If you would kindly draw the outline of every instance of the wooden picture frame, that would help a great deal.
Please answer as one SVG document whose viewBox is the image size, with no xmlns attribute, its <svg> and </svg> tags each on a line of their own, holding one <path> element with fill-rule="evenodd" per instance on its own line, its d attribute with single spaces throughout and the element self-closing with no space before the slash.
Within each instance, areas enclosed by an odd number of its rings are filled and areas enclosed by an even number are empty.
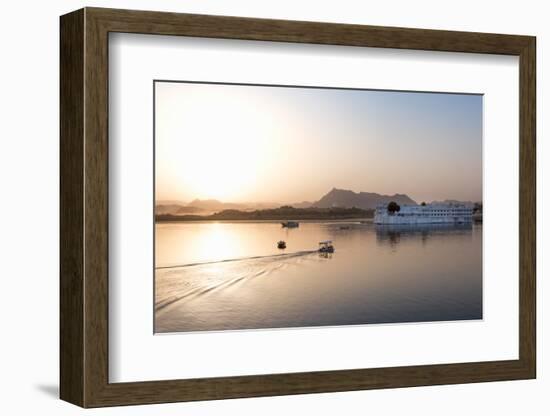
<svg viewBox="0 0 550 416">
<path fill-rule="evenodd" d="M 524 379 L 536 378 L 535 275 L 536 257 L 535 98 L 535 37 L 524 36 L 337 24 L 93 8 L 86 8 L 62 16 L 60 20 L 61 113 L 60 194 L 60 395 L 62 399 L 83 407 L 93 407 L 296 394 Z M 338 45 L 492 54 L 514 55 L 519 57 L 520 182 L 519 325 L 519 359 L 515 360 L 313 372 L 120 383 L 110 383 L 108 377 L 108 139 L 108 35 L 115 32 Z"/>
</svg>

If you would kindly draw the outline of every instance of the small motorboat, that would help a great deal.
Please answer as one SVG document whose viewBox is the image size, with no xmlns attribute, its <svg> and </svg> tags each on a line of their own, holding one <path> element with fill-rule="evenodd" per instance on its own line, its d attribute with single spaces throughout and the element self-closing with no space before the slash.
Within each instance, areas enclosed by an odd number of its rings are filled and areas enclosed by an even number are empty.
<svg viewBox="0 0 550 416">
<path fill-rule="evenodd" d="M 295 228 L 299 227 L 299 223 L 296 221 L 286 221 L 281 223 L 282 227 L 291 228 Z"/>
<path fill-rule="evenodd" d="M 323 241 L 319 242 L 319 247 L 318 252 L 321 253 L 334 253 L 335 250 L 331 240 L 326 240 L 328 241 Z"/>
<path fill-rule="evenodd" d="M 278 250 L 279 249 L 285 249 L 286 247 L 286 242 L 282 240 L 277 243 Z"/>
</svg>

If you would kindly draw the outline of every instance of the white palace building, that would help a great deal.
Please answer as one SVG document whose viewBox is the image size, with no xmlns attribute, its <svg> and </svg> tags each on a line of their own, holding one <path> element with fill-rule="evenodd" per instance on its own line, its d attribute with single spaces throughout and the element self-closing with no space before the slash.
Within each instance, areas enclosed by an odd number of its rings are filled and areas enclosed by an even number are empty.
<svg viewBox="0 0 550 416">
<path fill-rule="evenodd" d="M 453 204 L 436 204 L 414 205 L 401 205 L 399 211 L 392 213 L 388 211 L 388 204 L 378 205 L 375 211 L 374 224 L 380 224 L 413 225 L 420 224 L 458 224 L 471 223 L 473 211 L 472 207 L 464 204 Z"/>
</svg>

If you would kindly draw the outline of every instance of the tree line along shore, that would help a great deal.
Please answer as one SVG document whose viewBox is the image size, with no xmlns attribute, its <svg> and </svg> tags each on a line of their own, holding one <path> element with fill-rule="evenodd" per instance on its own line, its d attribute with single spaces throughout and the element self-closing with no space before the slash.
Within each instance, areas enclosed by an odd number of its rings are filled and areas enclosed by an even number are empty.
<svg viewBox="0 0 550 416">
<path fill-rule="evenodd" d="M 340 208 L 336 207 L 330 208 L 295 208 L 291 206 L 284 206 L 277 208 L 248 211 L 232 209 L 225 210 L 208 215 L 179 215 L 169 214 L 155 215 L 155 222 L 193 221 L 226 220 L 327 220 L 348 219 L 373 218 L 374 214 L 374 209 L 348 208 Z"/>
</svg>

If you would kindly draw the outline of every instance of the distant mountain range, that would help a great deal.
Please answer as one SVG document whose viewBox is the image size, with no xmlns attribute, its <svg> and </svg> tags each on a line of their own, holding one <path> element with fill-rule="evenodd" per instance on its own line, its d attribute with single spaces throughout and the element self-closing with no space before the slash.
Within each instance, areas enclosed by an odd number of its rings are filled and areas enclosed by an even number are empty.
<svg viewBox="0 0 550 416">
<path fill-rule="evenodd" d="M 377 193 L 365 192 L 356 192 L 348 190 L 334 188 L 318 201 L 313 203 L 311 206 L 322 208 L 329 208 L 333 207 L 350 208 L 355 207 L 363 209 L 373 209 L 380 204 L 385 204 L 393 201 L 401 205 L 406 204 L 415 204 L 417 203 L 405 194 L 383 195 Z"/>
<path fill-rule="evenodd" d="M 245 204 L 233 203 L 226 203 L 213 199 L 204 200 L 196 199 L 187 204 L 187 207 L 193 207 L 193 208 L 205 211 L 219 211 L 227 209 L 243 209 Z"/>
<path fill-rule="evenodd" d="M 315 202 L 304 201 L 297 203 L 289 204 L 267 203 L 228 203 L 213 199 L 202 200 L 196 199 L 188 203 L 172 201 L 163 201 L 156 205 L 156 215 L 208 215 L 226 210 L 254 211 L 277 208 L 283 205 L 299 208 L 348 208 L 375 209 L 378 204 L 386 204 L 393 200 L 400 205 L 409 204 L 416 204 L 416 202 L 408 196 L 404 194 L 385 195 L 371 192 L 356 192 L 349 190 L 334 188 Z"/>
<path fill-rule="evenodd" d="M 249 210 L 266 209 L 279 207 L 282 204 L 274 203 L 232 203 L 222 202 L 218 200 L 212 199 L 204 200 L 196 199 L 186 205 L 188 207 L 192 207 L 204 210 L 205 211 L 220 211 L 229 209 L 240 210 Z"/>
<path fill-rule="evenodd" d="M 179 209 L 186 208 L 178 203 L 160 203 L 155 205 L 155 214 L 158 215 L 176 214 L 181 210 Z"/>
<path fill-rule="evenodd" d="M 230 203 L 212 199 L 202 200 L 196 199 L 188 203 L 168 201 L 162 201 L 155 206 L 155 215 L 186 215 L 190 214 L 203 215 L 208 215 L 226 210 L 232 210 L 249 211 L 276 208 L 282 204 L 272 203 Z"/>
<path fill-rule="evenodd" d="M 314 206 L 314 202 L 308 201 L 304 201 L 297 203 L 287 204 L 295 208 L 309 208 L 313 206 Z"/>
</svg>

